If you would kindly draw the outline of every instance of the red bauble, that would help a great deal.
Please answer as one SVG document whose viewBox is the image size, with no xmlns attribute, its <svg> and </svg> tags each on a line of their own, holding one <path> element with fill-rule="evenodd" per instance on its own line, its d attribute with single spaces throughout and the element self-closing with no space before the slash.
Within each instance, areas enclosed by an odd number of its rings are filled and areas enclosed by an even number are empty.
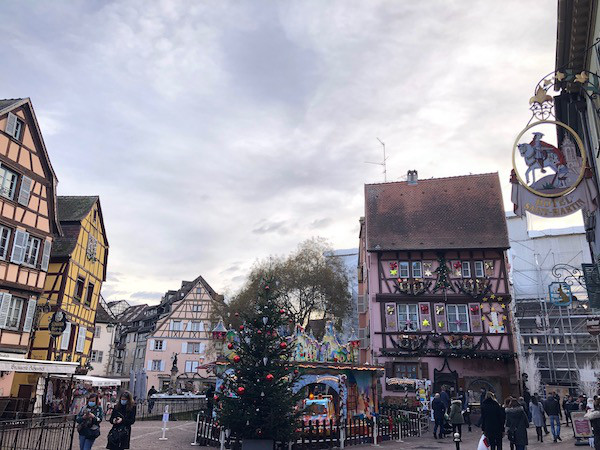
<svg viewBox="0 0 600 450">
<path fill-rule="evenodd" d="M 285 310 L 283 309 L 281 309 L 279 310 L 280 314 L 284 314 L 285 312 Z"/>
<path fill-rule="evenodd" d="M 296 375 L 300 372 L 296 369 L 294 371 L 295 376 Z"/>
<path fill-rule="evenodd" d="M 238 394 L 243 395 L 245 391 L 245 388 L 240 386 L 237 390 Z"/>
<path fill-rule="evenodd" d="M 234 356 L 233 360 L 236 364 L 237 363 L 241 360 L 240 356 L 236 355 L 237 356 Z"/>
<path fill-rule="evenodd" d="M 214 395 L 214 401 L 218 401 L 219 399 L 218 395 Z"/>
<path fill-rule="evenodd" d="M 231 349 L 229 350 L 233 349 L 234 345 L 233 347 L 233 343 L 229 343 L 227 347 L 229 348 L 227 349 Z"/>
<path fill-rule="evenodd" d="M 293 323 L 293 319 L 290 318 L 289 321 L 289 323 Z"/>
<path fill-rule="evenodd" d="M 281 348 L 284 349 L 288 346 L 287 345 L 286 342 L 281 342 L 280 345 Z"/>
<path fill-rule="evenodd" d="M 237 312 L 233 315 L 235 315 L 235 317 L 239 317 L 239 313 Z"/>
<path fill-rule="evenodd" d="M 244 330 L 244 325 L 240 325 L 239 330 L 242 331 Z"/>
<path fill-rule="evenodd" d="M 257 334 L 260 335 L 262 334 L 262 331 L 261 330 L 257 330 Z"/>
<path fill-rule="evenodd" d="M 266 377 L 267 381 L 272 381 L 274 377 L 272 374 L 268 374 Z"/>
</svg>

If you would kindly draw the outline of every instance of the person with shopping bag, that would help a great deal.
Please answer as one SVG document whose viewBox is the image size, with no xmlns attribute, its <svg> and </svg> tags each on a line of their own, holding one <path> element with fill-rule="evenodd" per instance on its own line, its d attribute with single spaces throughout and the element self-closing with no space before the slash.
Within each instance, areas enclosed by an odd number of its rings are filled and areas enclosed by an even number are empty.
<svg viewBox="0 0 600 450">
<path fill-rule="evenodd" d="M 491 450 L 502 450 L 502 440 L 504 432 L 505 418 L 505 410 L 496 400 L 494 395 L 492 392 L 488 392 L 484 401 L 481 407 L 481 428 L 490 446 Z"/>
<path fill-rule="evenodd" d="M 110 422 L 113 426 L 108 435 L 107 440 L 107 449 L 112 450 L 121 450 L 130 448 L 131 430 L 131 426 L 135 423 L 136 415 L 136 406 L 130 391 L 124 391 L 121 395 L 119 401 L 113 410 L 110 418 Z"/>
<path fill-rule="evenodd" d="M 508 438 L 510 442 L 515 448 L 515 450 L 525 450 L 525 448 L 528 444 L 527 428 L 529 427 L 529 418 L 523 406 L 518 400 L 513 398 L 508 409 L 505 410 L 506 418 L 506 426 Z"/>
</svg>

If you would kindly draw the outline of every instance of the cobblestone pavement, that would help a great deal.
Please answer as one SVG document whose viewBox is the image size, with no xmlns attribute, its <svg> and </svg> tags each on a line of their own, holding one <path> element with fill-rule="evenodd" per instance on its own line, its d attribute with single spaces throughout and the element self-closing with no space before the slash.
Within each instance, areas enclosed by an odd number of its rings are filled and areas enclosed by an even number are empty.
<svg viewBox="0 0 600 450">
<path fill-rule="evenodd" d="M 162 422 L 156 421 L 141 421 L 134 424 L 132 433 L 131 450 L 172 449 L 207 449 L 211 447 L 200 447 L 190 445 L 194 441 L 195 423 L 190 421 L 170 422 L 168 431 L 166 431 L 167 441 L 158 440 L 162 435 Z M 455 444 L 450 436 L 444 439 L 434 440 L 432 433 L 428 433 L 420 438 L 407 438 L 402 442 L 387 442 L 381 443 L 381 448 L 394 449 L 435 450 L 440 449 L 455 450 Z M 528 450 L 545 448 L 547 450 L 563 450 L 574 447 L 575 441 L 571 428 L 562 425 L 561 435 L 563 442 L 554 443 L 545 435 L 543 443 L 536 442 L 535 428 L 531 426 L 529 430 L 529 443 Z M 463 429 L 463 441 L 460 445 L 460 450 L 476 450 L 481 434 L 480 428 L 473 427 L 471 433 Z M 103 423 L 101 435 L 94 444 L 93 449 L 101 449 L 106 448 L 106 436 L 111 426 Z M 374 448 L 373 444 L 353 446 L 346 448 L 359 449 Z M 503 450 L 510 450 L 508 441 L 505 437 L 503 444 Z M 74 440 L 73 450 L 78 450 L 77 434 Z"/>
</svg>

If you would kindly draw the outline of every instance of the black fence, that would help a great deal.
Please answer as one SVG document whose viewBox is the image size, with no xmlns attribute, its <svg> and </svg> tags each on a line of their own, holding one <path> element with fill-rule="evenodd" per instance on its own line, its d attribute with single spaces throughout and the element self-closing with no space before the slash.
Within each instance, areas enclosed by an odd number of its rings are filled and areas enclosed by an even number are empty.
<svg viewBox="0 0 600 450">
<path fill-rule="evenodd" d="M 31 417 L 32 415 L 33 404 L 34 400 L 26 398 L 1 397 L 0 400 L 0 421 L 18 418 L 22 418 Z"/>
<path fill-rule="evenodd" d="M 62 450 L 71 449 L 74 435 L 76 427 L 74 415 L 54 415 L 39 417 L 0 421 L 0 450 Z"/>
<path fill-rule="evenodd" d="M 354 418 L 343 421 L 302 421 L 298 423 L 297 432 L 292 445 L 292 449 L 305 449 L 328 448 L 365 444 L 378 444 L 385 441 L 395 440 L 399 441 L 404 438 L 421 436 L 423 429 L 423 416 L 418 413 L 404 413 L 393 416 L 381 416 L 372 419 L 362 418 Z M 219 447 L 222 441 L 227 449 L 237 450 L 241 448 L 241 441 L 225 430 L 211 417 L 202 416 L 198 414 L 195 445 Z M 274 449 L 288 449 L 288 443 L 276 443 Z"/>
<path fill-rule="evenodd" d="M 160 420 L 167 406 L 170 416 L 170 420 L 181 418 L 187 414 L 184 413 L 194 413 L 188 420 L 195 420 L 197 413 L 202 412 L 206 413 L 207 405 L 206 399 L 195 399 L 162 399 L 142 401 L 136 404 L 136 420 Z M 107 411 L 107 420 L 110 416 L 110 408 Z"/>
</svg>

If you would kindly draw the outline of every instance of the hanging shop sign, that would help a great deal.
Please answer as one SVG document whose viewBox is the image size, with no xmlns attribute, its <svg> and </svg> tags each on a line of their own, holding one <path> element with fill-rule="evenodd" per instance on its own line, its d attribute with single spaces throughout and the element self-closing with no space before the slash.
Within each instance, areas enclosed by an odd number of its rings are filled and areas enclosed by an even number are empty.
<svg viewBox="0 0 600 450">
<path fill-rule="evenodd" d="M 54 337 L 58 337 L 65 331 L 67 322 L 65 314 L 59 310 L 54 313 L 51 318 L 48 327 L 50 335 Z"/>
<path fill-rule="evenodd" d="M 582 263 L 583 280 L 584 279 L 588 297 L 590 308 L 600 308 L 600 276 L 597 265 L 589 263 Z"/>
<path fill-rule="evenodd" d="M 591 318 L 587 319 L 586 323 L 586 327 L 589 334 L 595 336 L 600 335 L 600 318 L 596 317 Z"/>
<path fill-rule="evenodd" d="M 550 303 L 557 306 L 567 306 L 571 305 L 572 301 L 572 294 L 570 285 L 563 281 L 564 282 L 554 282 L 550 283 L 549 288 L 549 295 Z"/>
<path fill-rule="evenodd" d="M 573 128 L 562 122 L 554 119 L 554 98 L 547 93 L 554 83 L 565 79 L 565 74 L 558 72 L 544 79 L 537 85 L 535 93 L 530 102 L 534 122 L 527 125 L 518 135 L 514 142 L 512 155 L 513 169 L 511 173 L 512 199 L 515 214 L 523 217 L 527 212 L 544 217 L 564 217 L 580 210 L 591 211 L 596 209 L 597 190 L 587 165 L 586 151 L 581 138 Z"/>
</svg>

